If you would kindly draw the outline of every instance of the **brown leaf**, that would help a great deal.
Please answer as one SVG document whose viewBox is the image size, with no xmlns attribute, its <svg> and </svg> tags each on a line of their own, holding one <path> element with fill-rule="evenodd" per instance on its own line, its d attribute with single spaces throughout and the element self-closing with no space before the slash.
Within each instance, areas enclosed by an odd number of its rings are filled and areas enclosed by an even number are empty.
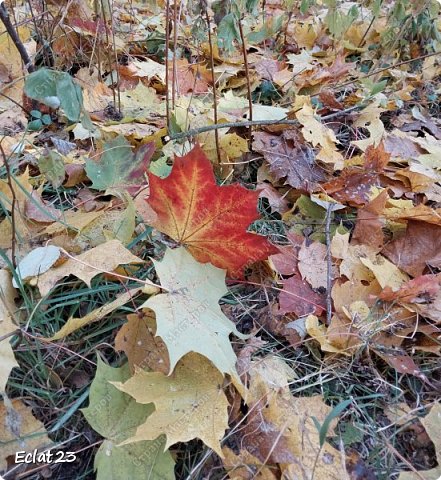
<svg viewBox="0 0 441 480">
<path fill-rule="evenodd" d="M 311 286 L 312 288 L 317 289 L 321 287 L 326 289 L 328 272 L 327 271 L 327 264 L 326 260 L 327 256 L 327 249 L 325 245 L 319 242 L 313 242 L 308 245 L 305 240 L 299 252 L 299 257 L 298 267 L 303 279 L 307 281 Z M 331 271 L 329 275 L 333 275 Z"/>
<path fill-rule="evenodd" d="M 324 296 L 317 293 L 312 289 L 306 281 L 302 280 L 300 276 L 295 275 L 283 281 L 283 290 L 280 292 L 279 301 L 280 308 L 279 313 L 283 314 L 290 313 L 294 313 L 298 316 L 304 316 L 309 314 L 313 314 L 319 316 L 325 311 L 326 307 Z"/>
<path fill-rule="evenodd" d="M 415 376 L 419 378 L 424 381 L 427 381 L 427 377 L 423 374 L 419 368 L 412 359 L 406 352 L 398 350 L 392 349 L 386 349 L 372 348 L 373 351 L 389 365 L 399 373 L 408 374 Z"/>
<path fill-rule="evenodd" d="M 143 313 L 127 315 L 127 323 L 122 326 L 115 338 L 115 346 L 116 350 L 125 352 L 132 372 L 137 368 L 145 369 L 147 367 L 151 370 L 168 374 L 170 370 L 170 367 L 167 348 L 161 338 L 156 336 L 156 323 L 154 311 L 144 308 Z"/>
<path fill-rule="evenodd" d="M 299 251 L 304 240 L 304 237 L 291 232 L 286 235 L 290 241 L 290 245 L 278 247 L 279 253 L 270 256 L 269 259 L 276 271 L 281 275 L 287 276 L 299 273 L 297 268 Z"/>
<path fill-rule="evenodd" d="M 384 244 L 384 236 L 382 228 L 385 226 L 385 221 L 383 215 L 382 216 L 388 197 L 387 190 L 383 190 L 375 199 L 365 205 L 365 206 L 358 210 L 356 224 L 352 237 L 352 242 L 356 244 L 365 244 L 373 248 L 376 252 L 380 251 Z"/>
<path fill-rule="evenodd" d="M 344 169 L 339 176 L 334 178 L 330 181 L 322 185 L 326 193 L 339 203 L 348 203 L 356 206 L 365 204 L 369 202 L 371 187 L 380 185 L 378 174 L 374 172 L 367 172 L 354 167 Z"/>
<path fill-rule="evenodd" d="M 259 198 L 266 198 L 271 208 L 271 210 L 282 214 L 289 211 L 288 202 L 270 183 L 264 182 L 256 186 L 256 190 L 260 192 Z"/>
<path fill-rule="evenodd" d="M 304 145 L 298 144 L 287 138 L 287 135 L 283 134 L 279 136 L 264 132 L 257 132 L 254 134 L 253 149 L 262 154 L 270 166 L 270 171 L 278 181 L 279 180 L 286 177 L 286 183 L 295 188 L 307 191 L 312 191 L 318 182 L 324 180 L 324 172 L 315 164 L 313 151 Z"/>
<path fill-rule="evenodd" d="M 427 266 L 430 265 L 437 268 L 441 267 L 441 227 L 439 226 L 418 221 L 409 220 L 406 231 L 403 235 L 390 243 L 381 252 L 386 256 L 402 270 L 413 276 L 417 276 L 421 275 Z"/>
</svg>

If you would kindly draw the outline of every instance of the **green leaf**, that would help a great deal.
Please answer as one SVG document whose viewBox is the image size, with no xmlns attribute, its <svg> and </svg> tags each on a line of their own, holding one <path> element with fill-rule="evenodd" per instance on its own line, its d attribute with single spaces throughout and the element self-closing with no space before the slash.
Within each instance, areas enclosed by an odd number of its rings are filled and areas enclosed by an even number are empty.
<svg viewBox="0 0 441 480">
<path fill-rule="evenodd" d="M 240 40 L 240 33 L 238 27 L 238 20 L 234 14 L 231 13 L 223 17 L 218 27 L 218 46 L 229 52 L 233 50 L 233 42 L 236 40 Z"/>
<path fill-rule="evenodd" d="M 372 87 L 370 93 L 372 96 L 383 91 L 386 86 L 388 82 L 387 80 L 383 80 L 379 82 L 372 85 Z"/>
<path fill-rule="evenodd" d="M 132 146 L 123 136 L 119 136 L 105 143 L 103 147 L 104 152 L 99 160 L 87 159 L 85 168 L 87 176 L 93 183 L 91 188 L 104 191 L 111 188 L 119 188 L 126 189 L 131 185 L 138 183 L 144 183 L 143 176 L 147 169 L 155 148 L 153 143 L 142 145 L 135 155 L 132 151 Z"/>
<path fill-rule="evenodd" d="M 321 448 L 325 444 L 326 438 L 331 422 L 341 414 L 343 410 L 347 408 L 353 401 L 349 399 L 339 403 L 327 416 L 324 421 L 319 430 L 319 439 Z M 316 426 L 317 428 L 317 423 Z"/>
<path fill-rule="evenodd" d="M 151 297 L 143 304 L 141 308 L 150 308 L 156 313 L 157 325 L 157 334 L 164 340 L 169 353 L 171 371 L 181 357 L 190 352 L 197 352 L 211 360 L 218 370 L 229 374 L 241 384 L 235 366 L 237 360 L 228 336 L 232 333 L 241 338 L 247 338 L 238 332 L 235 326 L 222 312 L 219 305 L 219 301 L 222 296 L 228 293 L 225 283 L 225 271 L 213 266 L 209 263 L 203 264 L 196 261 L 184 247 L 173 249 L 168 248 L 161 262 L 153 260 L 157 274 L 160 279 L 162 286 L 169 292 Z"/>
<path fill-rule="evenodd" d="M 24 91 L 29 98 L 37 100 L 44 103 L 45 97 L 51 97 L 56 96 L 56 80 L 58 72 L 56 72 L 46 68 L 42 68 L 28 75 L 25 80 Z"/>
<path fill-rule="evenodd" d="M 57 78 L 56 87 L 56 94 L 60 100 L 63 109 L 68 119 L 73 122 L 76 122 L 80 120 L 81 111 L 83 102 L 81 87 L 73 81 L 73 79 L 68 73 L 64 73 Z"/>
<path fill-rule="evenodd" d="M 45 126 L 50 125 L 52 122 L 51 116 L 47 114 L 44 114 L 41 118 L 41 120 Z"/>
<path fill-rule="evenodd" d="M 91 386 L 89 398 L 90 400 L 89 407 L 81 410 L 91 427 L 106 439 L 96 454 L 94 467 L 97 471 L 97 480 L 120 480 L 124 478 L 130 478 L 136 480 L 156 479 L 161 480 L 174 479 L 174 463 L 169 452 L 164 452 L 165 438 L 162 436 L 153 441 L 144 441 L 134 444 L 121 446 L 117 445 L 135 434 L 138 426 L 143 423 L 154 410 L 153 404 L 138 404 L 133 398 L 114 387 L 109 381 L 123 382 L 129 379 L 130 375 L 128 364 L 120 368 L 112 368 L 108 366 L 98 357 L 96 374 Z"/>
<path fill-rule="evenodd" d="M 30 113 L 32 117 L 36 119 L 40 119 L 42 117 L 42 113 L 38 110 L 32 110 Z"/>
<path fill-rule="evenodd" d="M 113 230 L 113 237 L 121 241 L 125 246 L 131 241 L 136 224 L 136 212 L 134 203 L 130 196 L 126 193 L 127 207 L 120 217 L 115 223 Z"/>
<path fill-rule="evenodd" d="M 172 166 L 167 163 L 167 157 L 163 156 L 158 159 L 158 160 L 151 162 L 149 169 L 150 172 L 157 176 L 161 178 L 163 178 L 167 177 L 170 173 L 172 169 Z"/>
<path fill-rule="evenodd" d="M 41 129 L 42 125 L 43 125 L 41 120 L 39 118 L 28 123 L 28 129 L 32 131 L 37 131 Z"/>
<path fill-rule="evenodd" d="M 54 188 L 58 188 L 63 182 L 65 178 L 65 170 L 63 157 L 57 152 L 53 150 L 48 150 L 46 154 L 38 159 L 38 163 L 39 169 L 42 174 L 50 181 Z"/>
<path fill-rule="evenodd" d="M 68 73 L 56 71 L 45 68 L 32 73 L 26 77 L 24 89 L 27 96 L 40 102 L 52 108 L 62 107 L 66 115 L 70 121 L 74 122 L 79 121 L 82 107 L 82 95 L 81 88 Z"/>
</svg>

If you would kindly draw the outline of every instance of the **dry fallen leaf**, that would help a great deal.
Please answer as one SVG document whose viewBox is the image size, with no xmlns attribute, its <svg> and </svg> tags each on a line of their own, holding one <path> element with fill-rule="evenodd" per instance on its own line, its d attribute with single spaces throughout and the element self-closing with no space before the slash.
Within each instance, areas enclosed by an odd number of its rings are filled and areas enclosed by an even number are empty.
<svg viewBox="0 0 441 480">
<path fill-rule="evenodd" d="M 16 310 L 15 302 L 16 292 L 13 287 L 11 274 L 6 269 L 0 269 L 0 337 L 5 337 L 0 342 L 0 395 L 4 392 L 11 370 L 15 367 L 19 366 L 15 358 L 10 342 L 10 338 L 9 334 L 15 331 L 17 327 L 13 322 L 13 316 Z"/>
<path fill-rule="evenodd" d="M 180 360 L 172 375 L 168 376 L 159 372 L 149 372 L 140 370 L 124 383 L 112 382 L 117 388 L 135 398 L 138 403 L 145 404 L 154 403 L 156 409 L 147 419 L 145 423 L 139 426 L 134 436 L 127 439 L 124 444 L 136 442 L 143 440 L 155 440 L 159 435 L 163 434 L 167 435 L 166 448 L 178 442 L 184 442 L 196 438 L 200 439 L 222 457 L 222 451 L 219 443 L 228 427 L 228 416 L 227 409 L 229 404 L 222 389 L 223 375 L 204 357 L 198 354 L 190 353 Z"/>
<path fill-rule="evenodd" d="M 32 413 L 32 409 L 28 407 L 18 399 L 10 400 L 6 398 L 0 404 L 0 471 L 7 469 L 7 463 L 6 458 L 12 455 L 15 456 L 16 452 L 23 451 L 33 453 L 34 449 L 42 449 L 51 446 L 52 442 L 48 437 L 43 423 L 35 418 Z"/>
<path fill-rule="evenodd" d="M 117 266 L 126 264 L 139 263 L 143 263 L 143 261 L 132 254 L 123 246 L 119 240 L 111 240 L 70 259 L 58 267 L 53 267 L 48 271 L 37 277 L 37 283 L 41 296 L 47 295 L 50 291 L 61 279 L 71 275 L 75 276 L 84 282 L 89 286 L 91 281 L 95 276 L 105 272 L 112 272 Z"/>
</svg>

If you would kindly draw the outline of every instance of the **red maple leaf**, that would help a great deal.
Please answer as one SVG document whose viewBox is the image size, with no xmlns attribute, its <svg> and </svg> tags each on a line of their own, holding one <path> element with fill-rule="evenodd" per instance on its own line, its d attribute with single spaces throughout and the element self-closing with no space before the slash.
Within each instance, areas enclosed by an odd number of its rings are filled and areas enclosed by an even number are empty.
<svg viewBox="0 0 441 480">
<path fill-rule="evenodd" d="M 147 201 L 157 215 L 157 219 L 151 224 L 157 229 L 188 248 L 194 258 L 203 263 L 209 262 L 218 267 L 227 270 L 227 274 L 233 277 L 243 276 L 244 267 L 265 258 L 278 250 L 264 237 L 247 231 L 248 226 L 258 218 L 257 205 L 259 192 L 247 190 L 240 185 L 217 186 L 211 163 L 200 147 L 196 146 L 184 157 L 176 157 L 170 175 L 163 180 L 149 172 L 150 196 Z"/>
</svg>

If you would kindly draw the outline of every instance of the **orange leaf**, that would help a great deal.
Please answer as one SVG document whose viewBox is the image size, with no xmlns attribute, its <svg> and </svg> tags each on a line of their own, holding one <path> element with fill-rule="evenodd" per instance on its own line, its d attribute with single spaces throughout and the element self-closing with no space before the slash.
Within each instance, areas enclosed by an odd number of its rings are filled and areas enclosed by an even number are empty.
<svg viewBox="0 0 441 480">
<path fill-rule="evenodd" d="M 265 259 L 271 254 L 277 252 L 276 248 L 268 242 L 266 238 L 246 231 L 250 224 L 258 218 L 257 205 L 259 191 L 250 191 L 239 185 L 217 186 L 212 165 L 198 144 L 193 150 L 183 157 L 176 157 L 171 174 L 163 180 L 149 172 L 150 194 L 148 202 L 157 215 L 157 219 L 151 225 L 169 236 L 182 245 L 186 246 L 195 259 L 203 263 L 210 262 L 215 266 L 226 270 L 230 276 L 242 276 L 244 267 L 257 261 Z"/>
</svg>

